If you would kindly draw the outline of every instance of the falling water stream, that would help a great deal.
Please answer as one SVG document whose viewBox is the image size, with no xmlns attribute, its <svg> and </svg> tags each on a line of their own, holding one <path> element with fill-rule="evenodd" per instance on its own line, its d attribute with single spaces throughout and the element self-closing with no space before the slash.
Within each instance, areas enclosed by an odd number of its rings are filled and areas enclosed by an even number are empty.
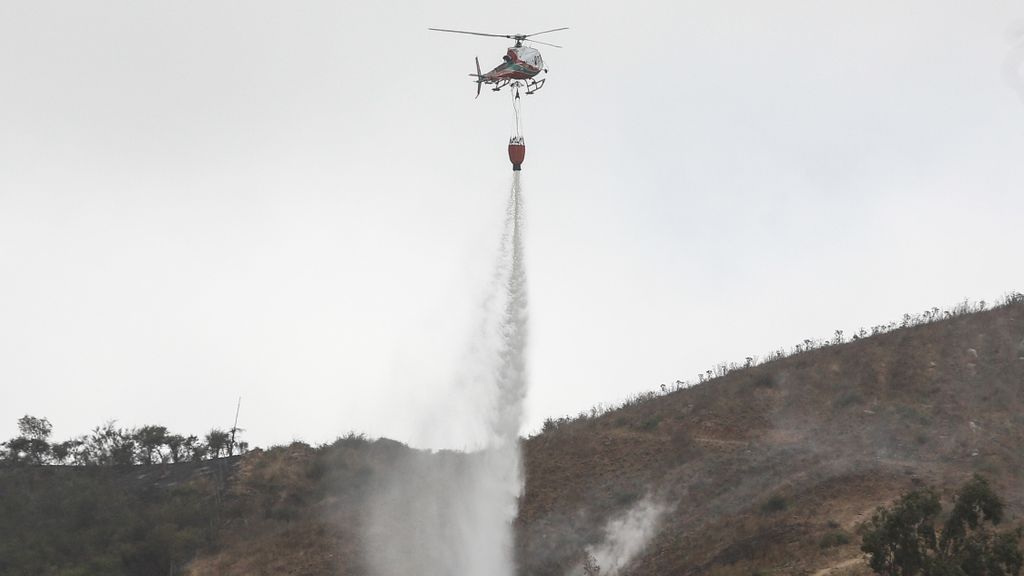
<svg viewBox="0 0 1024 576">
<path fill-rule="evenodd" d="M 481 331 L 475 335 L 471 386 L 484 387 L 474 411 L 488 435 L 480 450 L 470 453 L 443 452 L 437 453 L 411 452 L 400 459 L 380 483 L 368 502 L 365 536 L 366 560 L 373 576 L 513 576 L 515 569 L 512 526 L 523 485 L 519 439 L 527 381 L 525 354 L 528 322 L 527 287 L 523 248 L 523 215 L 519 171 L 513 173 L 492 289 L 482 308 Z"/>
</svg>

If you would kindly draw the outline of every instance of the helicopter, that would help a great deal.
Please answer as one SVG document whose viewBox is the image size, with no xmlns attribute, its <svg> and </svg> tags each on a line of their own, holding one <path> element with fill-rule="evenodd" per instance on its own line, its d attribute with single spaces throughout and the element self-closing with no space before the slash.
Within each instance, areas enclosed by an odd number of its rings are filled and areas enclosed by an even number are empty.
<svg viewBox="0 0 1024 576">
<path fill-rule="evenodd" d="M 533 94 L 543 86 L 546 79 L 535 79 L 540 72 L 547 72 L 539 50 L 523 45 L 524 41 L 534 36 L 568 29 L 568 26 L 530 34 L 494 34 L 445 29 L 428 28 L 434 31 L 494 37 L 501 37 L 515 40 L 515 45 L 509 48 L 503 58 L 504 62 L 488 72 L 482 74 L 478 57 L 476 60 L 476 74 L 468 74 L 476 79 L 477 87 L 476 97 L 479 97 L 482 85 L 492 85 L 492 91 L 496 92 L 507 86 L 512 86 L 518 92 L 518 87 L 525 84 L 526 94 Z M 529 40 L 529 42 L 560 48 L 559 45 L 536 40 Z"/>
</svg>

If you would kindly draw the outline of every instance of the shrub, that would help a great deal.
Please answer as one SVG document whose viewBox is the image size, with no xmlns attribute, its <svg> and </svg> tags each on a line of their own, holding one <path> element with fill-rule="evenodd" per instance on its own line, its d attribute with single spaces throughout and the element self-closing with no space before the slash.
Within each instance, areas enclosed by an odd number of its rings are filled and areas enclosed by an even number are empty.
<svg viewBox="0 0 1024 576">
<path fill-rule="evenodd" d="M 637 428 L 644 431 L 653 431 L 657 428 L 660 423 L 661 419 L 659 416 L 652 416 L 645 419 L 638 424 Z"/>
<path fill-rule="evenodd" d="M 782 511 L 788 508 L 788 502 L 782 495 L 774 495 L 762 504 L 761 509 L 762 513 L 766 514 L 770 514 Z"/>
<path fill-rule="evenodd" d="M 854 390 L 850 390 L 845 392 L 836 399 L 833 404 L 833 409 L 843 409 L 853 405 L 858 405 L 863 404 L 864 400 L 858 391 Z"/>
<path fill-rule="evenodd" d="M 624 507 L 634 503 L 638 500 L 640 496 L 636 492 L 628 491 L 622 491 L 615 495 L 615 502 L 617 506 Z"/>
<path fill-rule="evenodd" d="M 819 541 L 819 547 L 824 549 L 834 547 L 846 545 L 851 542 L 851 536 L 842 531 L 833 531 L 825 534 Z"/>
</svg>

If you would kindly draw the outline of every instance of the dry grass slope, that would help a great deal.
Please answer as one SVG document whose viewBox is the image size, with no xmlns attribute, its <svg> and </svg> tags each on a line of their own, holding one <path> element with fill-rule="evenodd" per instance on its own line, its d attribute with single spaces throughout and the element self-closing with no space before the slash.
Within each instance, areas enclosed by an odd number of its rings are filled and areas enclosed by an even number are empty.
<svg viewBox="0 0 1024 576">
<path fill-rule="evenodd" d="M 678 504 L 658 537 L 631 569 L 629 574 L 796 574 L 861 572 L 855 527 L 875 508 L 918 484 L 932 483 L 950 492 L 974 472 L 987 474 L 1008 499 L 1012 518 L 1024 516 L 1021 443 L 1024 429 L 1024 306 L 1017 304 L 904 329 L 777 360 L 592 419 L 583 419 L 527 441 L 527 489 L 520 520 L 520 557 L 528 574 L 561 576 L 572 565 L 584 544 L 598 542 L 602 523 L 648 490 Z"/>
</svg>

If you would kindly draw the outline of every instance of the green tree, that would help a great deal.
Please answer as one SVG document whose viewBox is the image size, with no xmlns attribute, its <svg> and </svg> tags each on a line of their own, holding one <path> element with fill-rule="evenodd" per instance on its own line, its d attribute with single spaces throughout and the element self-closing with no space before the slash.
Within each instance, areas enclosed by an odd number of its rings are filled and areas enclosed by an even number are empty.
<svg viewBox="0 0 1024 576">
<path fill-rule="evenodd" d="M 212 429 L 206 436 L 205 440 L 209 451 L 210 458 L 219 458 L 222 452 L 226 454 L 230 437 L 229 433 L 219 429 Z"/>
<path fill-rule="evenodd" d="M 862 550 L 869 555 L 869 565 L 876 573 L 892 576 L 910 576 L 923 573 L 928 557 L 927 551 L 934 548 L 937 542 L 935 524 L 936 517 L 942 511 L 937 493 L 930 488 L 911 492 L 902 496 L 892 508 L 879 508 L 868 523 L 862 529 Z"/>
<path fill-rule="evenodd" d="M 79 439 L 74 439 L 57 443 L 51 444 L 51 453 L 54 464 L 64 464 L 74 460 L 79 452 L 82 445 L 83 441 Z"/>
<path fill-rule="evenodd" d="M 108 421 L 107 423 L 94 429 L 91 434 L 83 439 L 82 460 L 88 464 L 101 465 L 131 465 L 137 462 L 137 444 L 132 430 L 115 427 L 115 421 Z"/>
<path fill-rule="evenodd" d="M 52 425 L 47 418 L 38 418 L 28 415 L 26 415 L 19 419 L 17 423 L 20 434 L 31 439 L 48 440 L 52 430 Z"/>
<path fill-rule="evenodd" d="M 146 425 L 134 431 L 134 439 L 137 444 L 140 451 L 140 458 L 144 464 L 153 464 L 163 459 L 160 449 L 165 443 L 168 437 L 168 430 L 165 426 Z M 156 455 L 156 461 L 153 460 Z"/>
<path fill-rule="evenodd" d="M 186 437 L 182 447 L 183 453 L 185 453 L 190 461 L 200 461 L 204 459 L 208 453 L 208 449 L 206 445 L 199 441 L 198 437 L 194 435 Z"/>
<path fill-rule="evenodd" d="M 940 543 L 941 552 L 966 575 L 1002 576 L 1019 574 L 1024 563 L 1024 555 L 1019 548 L 1020 529 L 1008 532 L 996 533 L 987 527 L 986 523 L 995 526 L 1003 521 L 1004 501 L 993 491 L 986 478 L 976 475 L 959 490 L 955 498 L 953 508 L 945 525 Z"/>
<path fill-rule="evenodd" d="M 138 463 L 138 445 L 134 438 L 134 434 L 129 430 L 119 429 L 114 437 L 110 453 L 111 463 L 115 465 L 128 466 Z"/>
<path fill-rule="evenodd" d="M 998 533 L 991 528 L 1002 521 L 1004 503 L 983 477 L 975 476 L 958 491 L 954 499 L 954 507 L 940 533 L 937 527 L 942 508 L 938 494 L 931 488 L 912 491 L 904 495 L 890 508 L 879 508 L 868 522 L 861 527 L 862 550 L 869 555 L 869 565 L 876 573 L 891 576 L 1019 576 L 1024 560 L 1020 547 L 1021 529 Z"/>
<path fill-rule="evenodd" d="M 168 456 L 173 463 L 178 463 L 188 459 L 188 454 L 185 443 L 187 438 L 177 434 L 171 434 L 166 436 L 165 443 L 168 448 Z"/>
<path fill-rule="evenodd" d="M 45 418 L 37 418 L 26 414 L 16 422 L 20 435 L 2 444 L 4 450 L 3 458 L 9 461 L 28 464 L 42 464 L 46 462 L 50 453 L 50 445 L 48 441 L 52 431 L 52 424 Z"/>
<path fill-rule="evenodd" d="M 999 524 L 1003 518 L 1004 504 L 998 495 L 994 493 L 986 479 L 976 474 L 969 482 L 962 487 L 956 496 L 953 509 L 945 525 L 940 543 L 942 551 L 948 553 L 963 547 L 971 532 L 978 530 L 983 521 L 987 521 L 994 525 Z"/>
</svg>

